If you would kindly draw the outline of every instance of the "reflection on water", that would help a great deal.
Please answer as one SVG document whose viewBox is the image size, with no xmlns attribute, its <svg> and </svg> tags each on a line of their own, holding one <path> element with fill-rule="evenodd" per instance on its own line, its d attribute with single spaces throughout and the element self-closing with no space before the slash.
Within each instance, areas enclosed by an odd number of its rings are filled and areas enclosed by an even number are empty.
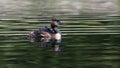
<svg viewBox="0 0 120 68">
<path fill-rule="evenodd" d="M 119 7 L 115 4 L 118 0 L 110 1 L 112 0 L 105 1 L 107 0 L 96 0 L 98 1 L 92 0 L 87 1 L 79 0 L 74 0 L 73 4 L 72 1 L 73 0 L 68 1 L 60 0 L 62 1 L 52 0 L 34 0 L 36 1 L 30 0 L 0 0 L 1 1 L 0 6 L 0 57 L 0 68 L 119 68 L 120 66 L 120 41 L 119 43 L 120 37 L 120 17 L 118 14 L 118 10 L 114 10 L 118 8 Z M 50 19 L 54 17 L 56 17 L 61 19 L 63 23 L 63 24 L 59 27 L 62 32 L 62 41 L 61 45 L 62 47 L 62 51 L 57 53 L 52 51 L 51 47 L 37 47 L 42 44 L 40 43 L 31 43 L 27 40 L 27 36 L 28 32 L 43 26 L 49 26 Z M 99 4 L 102 6 L 95 6 L 97 5 L 95 4 Z M 92 8 L 87 8 L 88 6 Z M 72 3 L 71 6 L 69 3 Z M 106 12 L 102 11 L 106 10 Z M 92 3 L 92 5 L 89 4 Z M 77 6 L 79 5 L 80 7 Z M 94 12 L 92 13 L 89 12 Z"/>
</svg>

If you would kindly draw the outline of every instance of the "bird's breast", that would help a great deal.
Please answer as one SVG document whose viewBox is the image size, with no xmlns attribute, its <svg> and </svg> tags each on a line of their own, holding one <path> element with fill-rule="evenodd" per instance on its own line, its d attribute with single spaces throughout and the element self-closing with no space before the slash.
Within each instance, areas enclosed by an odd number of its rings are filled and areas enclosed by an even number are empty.
<svg viewBox="0 0 120 68">
<path fill-rule="evenodd" d="M 55 33 L 57 34 L 54 34 L 53 38 L 54 36 L 54 39 L 59 40 L 61 39 L 61 34 L 59 33 Z"/>
</svg>

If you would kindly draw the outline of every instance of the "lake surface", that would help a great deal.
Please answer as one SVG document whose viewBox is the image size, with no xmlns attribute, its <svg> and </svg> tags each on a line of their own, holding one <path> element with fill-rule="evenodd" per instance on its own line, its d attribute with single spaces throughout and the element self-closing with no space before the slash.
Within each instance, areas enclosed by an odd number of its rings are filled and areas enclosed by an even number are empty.
<svg viewBox="0 0 120 68">
<path fill-rule="evenodd" d="M 59 5 L 54 3 L 58 2 L 60 1 L 54 0 L 46 0 L 42 1 L 36 0 L 21 0 L 3 0 L 5 1 L 1 1 L 0 10 L 0 68 L 120 68 L 120 22 L 120 17 L 114 10 L 113 14 L 112 11 L 109 13 L 104 12 L 88 13 L 89 10 L 85 10 L 87 11 L 86 13 L 82 11 L 83 12 L 74 11 L 74 5 L 76 6 L 76 4 L 80 6 L 80 4 L 82 0 L 78 3 L 74 2 L 75 4 L 71 5 L 72 8 L 66 6 L 64 9 L 61 5 L 68 4 L 68 1 L 63 2 L 59 4 Z M 61 20 L 62 21 L 62 25 L 60 25 L 59 29 L 61 30 L 62 34 L 62 41 L 61 45 L 60 45 L 62 49 L 61 52 L 54 52 L 51 47 L 40 47 L 38 46 L 42 44 L 40 43 L 30 43 L 27 38 L 27 34 L 31 31 L 40 28 L 38 27 L 49 26 L 51 18 L 57 18 Z M 76 7 L 75 9 L 79 10 L 80 8 L 81 7 Z"/>
</svg>

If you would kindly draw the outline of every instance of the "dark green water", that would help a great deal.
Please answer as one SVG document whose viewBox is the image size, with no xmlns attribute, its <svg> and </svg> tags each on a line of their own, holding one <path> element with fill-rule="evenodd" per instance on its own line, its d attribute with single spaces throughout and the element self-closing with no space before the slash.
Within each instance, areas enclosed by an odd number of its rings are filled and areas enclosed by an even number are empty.
<svg viewBox="0 0 120 68">
<path fill-rule="evenodd" d="M 112 16 L 108 15 L 104 15 L 104 13 L 88 14 L 73 14 L 76 12 L 72 12 L 68 13 L 68 11 L 65 12 L 59 9 L 54 9 L 56 4 L 52 4 L 53 2 L 57 2 L 57 0 L 46 1 L 46 0 L 42 1 L 36 0 L 35 2 L 31 0 L 31 1 L 26 0 L 20 1 L 15 1 L 11 0 L 10 2 L 7 2 L 8 0 L 7 0 L 1 4 L 4 4 L 3 10 L 0 10 L 0 16 L 1 14 L 0 21 L 0 68 L 120 68 L 120 39 L 120 16 L 118 15 L 114 15 Z M 62 34 L 62 41 L 61 45 L 62 47 L 62 51 L 60 52 L 53 52 L 51 48 L 52 47 L 37 47 L 42 44 L 38 43 L 29 43 L 27 37 L 27 33 L 33 30 L 46 25 L 49 26 L 50 19 L 54 17 L 58 18 L 64 23 L 58 28 L 61 30 Z M 53 6 L 53 7 L 49 7 L 49 6 Z M 12 6 L 17 6 L 15 7 Z"/>
</svg>

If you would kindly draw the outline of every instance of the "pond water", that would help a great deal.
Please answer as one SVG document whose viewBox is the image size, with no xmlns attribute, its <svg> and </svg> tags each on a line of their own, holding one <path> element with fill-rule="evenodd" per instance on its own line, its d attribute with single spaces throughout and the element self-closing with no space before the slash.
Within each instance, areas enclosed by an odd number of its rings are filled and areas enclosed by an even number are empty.
<svg viewBox="0 0 120 68">
<path fill-rule="evenodd" d="M 86 13 L 82 11 L 83 12 L 77 12 L 82 8 L 80 7 L 74 7 L 82 5 L 83 0 L 80 0 L 80 2 L 81 3 L 74 2 L 73 5 L 70 5 L 71 7 L 64 5 L 70 2 L 62 0 L 62 3 L 56 3 L 61 1 L 53 0 L 40 0 L 42 1 L 36 0 L 7 0 L 3 0 L 5 1 L 0 0 L 1 1 L 0 6 L 0 58 L 0 68 L 120 68 L 120 38 L 120 16 L 114 11 L 109 13 L 103 12 L 97 12 L 93 14 L 87 13 L 90 11 L 86 9 Z M 49 23 L 52 18 L 57 18 L 61 20 L 62 21 L 62 25 L 60 25 L 59 29 L 61 30 L 62 34 L 62 41 L 61 46 L 60 44 L 62 50 L 59 52 L 54 52 L 51 47 L 40 47 L 38 46 L 42 44 L 40 43 L 30 43 L 27 38 L 27 34 L 31 31 L 43 26 L 49 26 L 50 23 Z M 62 5 L 66 6 L 64 7 L 60 5 Z M 73 11 L 76 9 L 77 9 L 77 11 Z M 70 4 L 73 0 L 69 0 L 71 1 Z"/>
</svg>

